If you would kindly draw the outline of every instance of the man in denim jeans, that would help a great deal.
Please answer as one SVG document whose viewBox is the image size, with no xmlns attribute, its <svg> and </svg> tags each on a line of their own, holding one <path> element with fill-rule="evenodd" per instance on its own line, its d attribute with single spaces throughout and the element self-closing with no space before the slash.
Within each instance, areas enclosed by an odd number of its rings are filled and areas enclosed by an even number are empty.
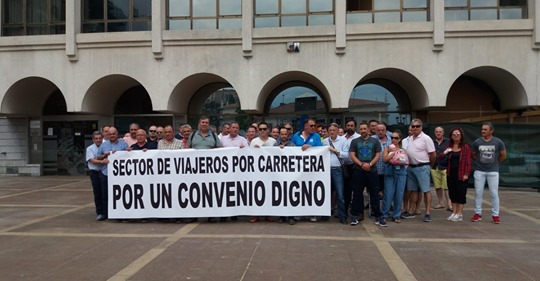
<svg viewBox="0 0 540 281">
<path fill-rule="evenodd" d="M 482 220 L 482 202 L 483 190 L 487 180 L 488 187 L 491 196 L 492 212 L 492 221 L 495 225 L 500 223 L 499 212 L 499 199 L 498 195 L 499 175 L 499 164 L 503 162 L 506 158 L 506 153 L 505 144 L 498 138 L 493 136 L 494 130 L 492 123 L 486 121 L 482 126 L 481 132 L 482 136 L 473 142 L 471 152 L 474 162 L 473 166 L 474 170 L 475 200 L 475 213 L 471 220 L 473 223 Z"/>
</svg>

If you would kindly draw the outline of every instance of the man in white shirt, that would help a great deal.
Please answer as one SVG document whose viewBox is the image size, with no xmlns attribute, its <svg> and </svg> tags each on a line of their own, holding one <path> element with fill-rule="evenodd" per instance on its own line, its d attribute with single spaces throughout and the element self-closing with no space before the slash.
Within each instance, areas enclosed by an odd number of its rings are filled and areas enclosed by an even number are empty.
<svg viewBox="0 0 540 281">
<path fill-rule="evenodd" d="M 347 168 L 342 165 L 343 159 L 347 158 L 348 152 L 343 151 L 348 140 L 343 137 L 338 135 L 338 130 L 339 126 L 335 123 L 331 123 L 328 128 L 329 137 L 325 138 L 323 141 L 323 146 L 327 146 L 330 152 L 331 166 L 331 185 L 332 189 L 336 194 L 336 203 L 338 211 L 338 217 L 341 224 L 346 224 L 348 215 L 345 209 L 344 186 L 344 178 L 342 169 Z M 326 219 L 324 216 L 322 220 Z"/>
<path fill-rule="evenodd" d="M 276 142 L 275 138 L 269 137 L 269 127 L 267 123 L 265 122 L 260 122 L 258 126 L 259 133 L 259 137 L 257 137 L 251 141 L 250 146 L 252 147 L 256 147 L 273 146 Z"/>
</svg>

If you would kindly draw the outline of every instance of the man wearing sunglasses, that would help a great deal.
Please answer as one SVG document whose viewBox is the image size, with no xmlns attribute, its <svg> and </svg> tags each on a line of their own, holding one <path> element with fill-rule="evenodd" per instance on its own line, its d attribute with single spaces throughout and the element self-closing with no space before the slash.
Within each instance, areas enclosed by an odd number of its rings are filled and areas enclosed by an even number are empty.
<svg viewBox="0 0 540 281">
<path fill-rule="evenodd" d="M 312 146 L 322 146 L 321 136 L 313 130 L 315 130 L 316 122 L 312 119 L 307 119 L 304 123 L 304 129 L 296 133 L 292 136 L 291 141 L 297 146 L 301 146 L 303 151 L 308 148 Z"/>
<path fill-rule="evenodd" d="M 432 197 L 430 187 L 431 166 L 432 167 L 436 159 L 435 147 L 433 141 L 429 136 L 422 132 L 422 121 L 418 119 L 413 119 L 411 123 L 413 134 L 409 141 L 407 151 L 410 163 L 408 168 L 407 187 L 408 191 L 419 191 L 424 194 L 424 202 L 426 210 L 424 218 L 424 222 L 431 222 L 431 216 L 430 214 Z M 418 192 L 411 193 L 410 202 L 410 206 L 416 206 L 416 201 L 421 199 Z M 411 207 L 409 210 L 410 215 L 403 218 L 414 218 L 414 211 Z"/>
<path fill-rule="evenodd" d="M 250 146 L 253 147 L 274 146 L 275 142 L 277 141 L 273 138 L 269 136 L 269 127 L 267 123 L 266 122 L 262 122 L 258 124 L 258 126 L 259 136 L 254 139 L 250 142 Z"/>
</svg>

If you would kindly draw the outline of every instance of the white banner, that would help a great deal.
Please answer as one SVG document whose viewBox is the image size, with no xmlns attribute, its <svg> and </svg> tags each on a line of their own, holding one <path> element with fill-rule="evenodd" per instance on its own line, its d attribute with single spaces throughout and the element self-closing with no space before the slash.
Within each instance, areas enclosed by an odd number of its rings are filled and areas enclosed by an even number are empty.
<svg viewBox="0 0 540 281">
<path fill-rule="evenodd" d="M 209 150 L 195 150 L 191 149 L 175 150 L 122 151 L 109 155 L 108 176 L 109 201 L 108 205 L 109 219 L 128 218 L 222 217 L 243 215 L 256 216 L 329 216 L 331 196 L 330 179 L 330 155 L 327 147 L 313 147 L 303 151 L 298 147 L 287 147 L 283 149 L 275 147 L 263 148 L 224 148 Z"/>
</svg>

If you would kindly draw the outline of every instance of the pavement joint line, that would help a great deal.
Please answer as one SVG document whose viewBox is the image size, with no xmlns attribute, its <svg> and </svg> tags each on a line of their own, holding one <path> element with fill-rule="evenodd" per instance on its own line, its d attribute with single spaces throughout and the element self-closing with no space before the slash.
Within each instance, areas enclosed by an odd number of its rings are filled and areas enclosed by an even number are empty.
<svg viewBox="0 0 540 281">
<path fill-rule="evenodd" d="M 64 184 L 41 188 L 36 189 L 18 193 L 2 196 L 0 196 L 0 199 L 3 199 L 28 194 L 39 192 L 41 191 L 54 190 L 54 189 L 62 186 L 71 185 L 84 182 L 90 180 L 81 180 L 83 181 L 69 182 Z"/>
<path fill-rule="evenodd" d="M 256 253 L 257 252 L 263 238 L 260 238 L 255 248 L 252 253 L 243 273 L 240 279 L 240 281 L 244 280 L 245 277 L 248 271 Z"/>
<path fill-rule="evenodd" d="M 6 207 L 19 208 L 72 208 L 82 206 L 80 205 L 36 205 L 28 204 L 30 205 L 18 204 L 0 204 L 0 208 Z"/>
<path fill-rule="evenodd" d="M 363 223 L 362 225 L 366 230 L 369 236 L 373 238 L 373 242 L 390 269 L 398 281 L 415 281 L 417 280 L 415 276 L 392 246 L 388 240 L 384 239 L 384 234 L 378 227 L 378 226 L 368 221 L 368 223 Z"/>
<path fill-rule="evenodd" d="M 536 224 L 540 224 L 540 220 L 522 213 L 518 212 L 514 209 L 510 209 L 499 205 L 499 211 L 503 211 L 517 216 L 530 221 Z M 483 199 L 482 203 L 487 205 L 491 207 L 492 206 L 491 202 Z M 467 197 L 471 199 L 474 202 L 475 197 L 471 195 L 467 195 Z M 488 193 L 488 198 L 489 196 L 489 191 Z"/>
<path fill-rule="evenodd" d="M 148 264 L 160 255 L 172 245 L 179 240 L 185 236 L 199 225 L 198 223 L 193 223 L 186 225 L 171 235 L 170 235 L 158 245 L 151 249 L 131 263 L 124 268 L 108 279 L 108 281 L 120 281 L 127 280 L 138 272 Z"/>
<path fill-rule="evenodd" d="M 67 210 L 62 211 L 54 215 L 47 216 L 27 221 L 23 223 L 12 226 L 4 229 L 0 229 L 0 233 L 7 232 L 24 227 L 30 225 L 44 221 L 67 214 L 83 209 L 93 206 L 94 206 L 94 202 L 83 205 L 82 205 L 78 207 Z"/>
</svg>

